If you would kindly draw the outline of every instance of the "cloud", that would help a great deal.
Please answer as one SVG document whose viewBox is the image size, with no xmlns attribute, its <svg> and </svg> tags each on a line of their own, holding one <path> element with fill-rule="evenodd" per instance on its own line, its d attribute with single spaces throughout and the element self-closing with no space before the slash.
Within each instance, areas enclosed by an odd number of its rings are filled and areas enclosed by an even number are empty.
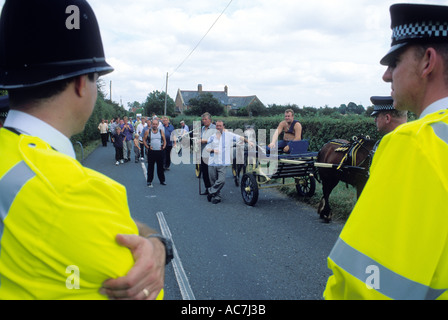
<svg viewBox="0 0 448 320">
<path fill-rule="evenodd" d="M 166 74 L 169 73 L 168 94 L 174 99 L 178 89 L 195 90 L 200 82 L 206 90 L 222 90 L 226 84 L 231 95 L 256 95 L 266 104 L 296 104 L 300 106 L 335 106 L 352 101 L 366 106 L 370 104 L 370 96 L 390 94 L 390 86 L 381 80 L 384 69 L 378 62 L 390 47 L 390 27 L 389 6 L 398 1 L 390 0 L 276 0 L 233 0 L 207 35 L 203 37 L 227 5 L 231 0 L 200 1 L 166 0 L 90 0 L 99 22 L 107 60 L 115 68 L 114 72 L 104 77 L 106 95 L 109 96 L 109 84 L 112 80 L 112 99 L 125 104 L 135 101 L 143 102 L 152 90 L 165 91 Z M 403 0 L 398 2 L 432 3 L 448 5 L 448 1 Z M 192 52 L 194 48 L 202 38 L 200 45 Z"/>
<path fill-rule="evenodd" d="M 124 3 L 113 1 L 103 2 L 91 1 L 102 27 L 107 55 L 119 62 L 116 71 L 109 76 L 115 84 L 114 89 L 126 101 L 134 100 L 143 101 L 152 90 L 165 90 L 165 73 L 170 72 L 168 92 L 174 99 L 178 88 L 194 90 L 200 82 L 206 90 L 221 90 L 227 84 L 232 95 L 257 95 L 266 104 L 295 103 L 299 105 L 337 105 L 354 100 L 363 100 L 367 102 L 370 96 L 378 93 L 369 94 L 361 99 L 356 88 L 358 84 L 375 78 L 366 74 L 378 72 L 376 65 L 389 44 L 387 39 L 378 41 L 377 34 L 385 30 L 389 33 L 387 5 L 385 0 L 377 2 L 382 4 L 369 5 L 367 1 L 268 1 L 260 0 L 248 2 L 233 1 L 227 10 L 189 58 L 184 60 L 226 6 L 229 1 L 215 1 L 211 2 L 195 1 L 190 2 L 130 1 Z M 130 81 L 131 75 L 137 83 L 147 83 L 148 87 L 131 88 L 123 82 Z M 383 9 L 383 18 L 379 18 L 379 7 Z M 127 86 L 127 92 L 121 91 L 121 86 Z M 332 94 L 333 88 L 338 88 L 338 93 Z M 377 73 L 377 83 L 382 80 Z M 370 59 L 372 67 L 365 63 Z M 130 75 L 128 70 L 134 70 L 134 74 Z M 341 88 L 346 95 L 341 97 Z M 180 68 L 176 68 L 184 61 Z"/>
</svg>

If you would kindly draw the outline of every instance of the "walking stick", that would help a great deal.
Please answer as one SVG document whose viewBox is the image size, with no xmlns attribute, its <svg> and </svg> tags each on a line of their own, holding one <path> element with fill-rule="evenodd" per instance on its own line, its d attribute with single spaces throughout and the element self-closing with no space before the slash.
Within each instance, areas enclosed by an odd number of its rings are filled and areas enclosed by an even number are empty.
<svg viewBox="0 0 448 320">
<path fill-rule="evenodd" d="M 198 179 L 199 187 L 199 195 L 201 195 L 201 181 L 202 171 L 202 167 L 200 163 L 199 165 L 199 170 L 200 168 L 199 173 Z"/>
</svg>

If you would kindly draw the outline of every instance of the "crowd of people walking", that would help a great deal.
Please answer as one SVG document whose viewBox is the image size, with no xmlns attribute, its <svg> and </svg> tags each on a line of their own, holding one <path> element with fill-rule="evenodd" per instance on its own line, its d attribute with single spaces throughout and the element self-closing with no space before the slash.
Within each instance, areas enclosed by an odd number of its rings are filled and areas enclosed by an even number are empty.
<svg viewBox="0 0 448 320">
<path fill-rule="evenodd" d="M 104 146 L 110 139 L 115 149 L 115 162 L 117 166 L 131 161 L 132 154 L 131 150 L 134 149 L 134 159 L 135 163 L 147 161 L 147 187 L 153 187 L 154 171 L 156 171 L 157 177 L 161 185 L 166 185 L 165 172 L 171 169 L 171 152 L 175 144 L 173 132 L 175 128 L 171 123 L 169 117 L 164 116 L 160 118 L 154 115 L 150 117 L 138 117 L 134 120 L 124 117 L 122 119 L 118 117 L 110 121 L 108 125 L 108 135 L 103 134 L 108 121 L 104 120 L 98 126 Z M 218 120 L 215 125 L 209 112 L 201 116 L 202 124 L 200 136 L 201 154 L 201 175 L 206 189 L 201 195 L 207 195 L 207 200 L 216 204 L 221 202 L 221 191 L 224 185 L 226 168 L 231 164 L 231 154 L 233 143 L 238 140 L 248 142 L 248 140 L 225 130 L 224 121 Z M 189 127 L 181 120 L 178 135 L 190 134 Z M 203 152 L 205 148 L 208 152 Z M 224 145 L 221 141 L 225 141 Z"/>
<path fill-rule="evenodd" d="M 107 142 L 111 142 L 115 149 L 115 162 L 116 166 L 132 161 L 132 149 L 134 152 L 134 162 L 139 163 L 143 161 L 147 158 L 148 165 L 147 176 L 147 183 L 148 187 L 152 187 L 152 182 L 154 178 L 154 170 L 156 166 L 157 177 L 162 185 L 166 185 L 164 171 L 170 170 L 171 160 L 171 151 L 173 147 L 173 142 L 170 137 L 175 129 L 168 116 L 164 116 L 160 118 L 154 115 L 151 117 L 139 117 L 132 119 L 125 116 L 124 118 L 117 117 L 107 122 L 104 118 L 98 127 L 100 133 L 103 146 L 107 146 Z M 185 124 L 181 122 L 181 129 L 185 130 Z"/>
</svg>

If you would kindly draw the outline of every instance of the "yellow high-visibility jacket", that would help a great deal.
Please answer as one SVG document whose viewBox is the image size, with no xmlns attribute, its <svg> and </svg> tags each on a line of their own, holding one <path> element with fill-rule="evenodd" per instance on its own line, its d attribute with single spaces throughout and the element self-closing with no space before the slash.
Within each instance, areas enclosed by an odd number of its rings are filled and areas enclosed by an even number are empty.
<svg viewBox="0 0 448 320">
<path fill-rule="evenodd" d="M 107 299 L 98 292 L 102 284 L 106 279 L 124 276 L 134 264 L 133 256 L 128 248 L 118 245 L 115 239 L 117 234 L 138 234 L 137 227 L 130 215 L 125 187 L 97 172 L 84 167 L 76 160 L 52 149 L 50 145 L 38 138 L 14 133 L 2 127 L 0 131 L 0 299 Z"/>
<path fill-rule="evenodd" d="M 448 299 L 448 277 L 448 109 L 427 115 L 423 118 L 403 125 L 383 138 L 375 154 L 371 168 L 371 175 L 340 236 L 328 258 L 328 265 L 333 274 L 328 280 L 324 295 L 325 299 Z"/>
</svg>

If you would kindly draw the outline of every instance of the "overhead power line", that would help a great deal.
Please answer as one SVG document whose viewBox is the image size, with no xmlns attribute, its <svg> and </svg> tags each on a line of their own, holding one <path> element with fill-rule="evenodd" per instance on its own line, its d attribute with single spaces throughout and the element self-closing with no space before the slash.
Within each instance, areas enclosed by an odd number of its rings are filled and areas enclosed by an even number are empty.
<svg viewBox="0 0 448 320">
<path fill-rule="evenodd" d="M 188 59 L 194 52 L 199 46 L 204 39 L 208 34 L 224 13 L 230 5 L 231 4 L 233 0 L 230 0 L 230 1 L 221 13 L 213 23 L 204 35 L 195 46 L 192 50 L 186 57 L 175 69 L 171 74 L 170 76 L 172 76 Z"/>
</svg>

